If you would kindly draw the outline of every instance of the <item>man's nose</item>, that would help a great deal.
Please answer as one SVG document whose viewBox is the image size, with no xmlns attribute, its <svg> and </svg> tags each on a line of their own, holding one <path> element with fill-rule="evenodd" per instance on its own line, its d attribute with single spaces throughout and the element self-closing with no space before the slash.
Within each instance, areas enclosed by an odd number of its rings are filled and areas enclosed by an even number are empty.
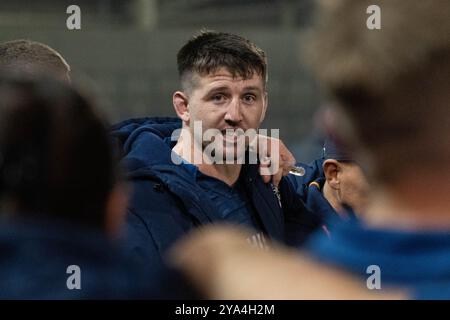
<svg viewBox="0 0 450 320">
<path fill-rule="evenodd" d="M 236 125 L 243 120 L 242 118 L 241 107 L 240 103 L 238 99 L 234 99 L 228 106 L 226 115 L 225 116 L 225 120 L 227 124 L 235 126 Z"/>
</svg>

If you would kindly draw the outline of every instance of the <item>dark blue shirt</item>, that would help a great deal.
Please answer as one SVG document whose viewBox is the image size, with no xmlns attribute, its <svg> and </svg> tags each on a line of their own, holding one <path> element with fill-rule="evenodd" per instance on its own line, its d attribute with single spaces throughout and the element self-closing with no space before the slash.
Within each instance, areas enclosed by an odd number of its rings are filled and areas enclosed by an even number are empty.
<svg viewBox="0 0 450 320">
<path fill-rule="evenodd" d="M 214 203 L 217 211 L 223 219 L 232 223 L 240 225 L 257 230 L 261 230 L 261 226 L 256 220 L 254 210 L 250 204 L 250 200 L 245 190 L 242 185 L 242 177 L 241 175 L 233 186 L 228 186 L 225 182 L 210 176 L 206 175 L 199 171 L 197 166 L 185 162 L 182 165 L 195 176 L 197 182 L 203 190 L 204 190 L 210 201 Z"/>
<path fill-rule="evenodd" d="M 233 224 L 239 225 L 255 231 L 249 239 L 250 242 L 261 247 L 266 247 L 268 242 L 264 234 L 264 230 L 260 221 L 258 221 L 258 217 L 254 208 L 251 204 L 251 200 L 246 190 L 244 182 L 245 176 L 242 170 L 238 179 L 233 186 L 229 186 L 224 182 L 214 177 L 209 176 L 201 172 L 198 167 L 188 162 L 175 154 L 181 160 L 180 169 L 185 170 L 190 173 L 196 182 L 204 191 L 209 200 L 214 204 L 218 214 L 223 220 Z"/>
</svg>

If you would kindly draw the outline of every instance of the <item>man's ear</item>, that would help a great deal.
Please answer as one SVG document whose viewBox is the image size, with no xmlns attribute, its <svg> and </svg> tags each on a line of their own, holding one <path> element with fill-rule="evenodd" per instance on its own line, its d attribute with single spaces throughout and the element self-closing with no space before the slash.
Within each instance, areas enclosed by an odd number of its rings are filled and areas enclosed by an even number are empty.
<svg viewBox="0 0 450 320">
<path fill-rule="evenodd" d="M 341 170 L 341 166 L 340 166 L 339 162 L 334 159 L 328 159 L 324 161 L 323 166 L 324 174 L 327 181 L 331 188 L 335 189 L 339 189 L 340 187 L 340 182 L 338 174 Z"/>
<path fill-rule="evenodd" d="M 268 94 L 266 90 L 263 95 L 263 107 L 260 122 L 260 124 L 264 121 L 268 105 Z"/>
<path fill-rule="evenodd" d="M 173 105 L 178 116 L 183 122 L 189 122 L 190 118 L 190 114 L 188 98 L 186 94 L 180 91 L 176 91 L 173 95 Z"/>
</svg>

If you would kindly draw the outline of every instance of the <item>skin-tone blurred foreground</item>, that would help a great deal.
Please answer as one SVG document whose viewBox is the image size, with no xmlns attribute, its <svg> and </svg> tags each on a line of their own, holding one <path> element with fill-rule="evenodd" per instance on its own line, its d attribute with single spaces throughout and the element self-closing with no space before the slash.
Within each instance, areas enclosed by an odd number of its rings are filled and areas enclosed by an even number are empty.
<svg viewBox="0 0 450 320">
<path fill-rule="evenodd" d="M 369 290 L 366 285 L 366 280 L 355 277 L 343 271 L 328 267 L 316 262 L 305 254 L 289 248 L 276 244 L 270 250 L 263 250 L 250 246 L 247 240 L 248 234 L 245 230 L 230 226 L 215 226 L 198 230 L 178 243 L 171 252 L 169 257 L 170 263 L 183 270 L 188 277 L 207 298 L 231 300 L 273 299 L 278 300 L 311 300 L 320 299 L 347 300 L 387 299 L 391 300 L 406 299 L 408 295 L 407 291 L 395 288 L 385 289 L 381 292 Z"/>
</svg>

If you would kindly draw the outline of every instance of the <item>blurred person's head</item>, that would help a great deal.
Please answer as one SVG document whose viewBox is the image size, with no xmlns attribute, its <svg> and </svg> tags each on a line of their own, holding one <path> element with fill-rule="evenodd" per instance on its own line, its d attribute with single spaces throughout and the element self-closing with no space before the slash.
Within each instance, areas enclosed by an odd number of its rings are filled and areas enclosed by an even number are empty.
<svg viewBox="0 0 450 320">
<path fill-rule="evenodd" d="M 433 169 L 450 163 L 450 145 L 448 120 L 450 115 L 448 104 L 450 100 L 450 21 L 449 17 L 450 2 L 446 0 L 416 0 L 410 1 L 394 0 L 390 1 L 350 0 L 329 1 L 322 0 L 313 39 L 310 46 L 311 56 L 316 73 L 325 88 L 337 102 L 344 114 L 350 119 L 361 145 L 365 147 L 373 160 L 375 173 L 378 179 L 387 183 L 400 179 L 409 172 L 427 168 Z M 382 13 L 381 30 L 369 30 L 366 26 L 367 6 L 379 3 Z"/>
<path fill-rule="evenodd" d="M 323 169 L 326 180 L 323 189 L 324 196 L 338 213 L 344 212 L 346 207 L 350 207 L 357 214 L 363 214 L 367 205 L 370 189 L 369 184 L 362 169 L 350 152 L 344 146 L 340 145 L 331 138 L 326 139 L 323 148 Z"/>
<path fill-rule="evenodd" d="M 320 7 L 318 19 L 308 48 L 315 72 L 326 90 L 338 106 L 339 134 L 356 149 L 356 156 L 367 169 L 374 183 L 386 189 L 404 204 L 409 203 L 409 210 L 426 207 L 431 221 L 431 211 L 441 211 L 443 201 L 448 201 L 450 170 L 450 107 L 450 2 L 446 0 L 393 0 L 389 1 L 351 0 L 327 1 L 319 1 Z M 370 30 L 366 27 L 367 7 L 377 3 L 381 9 L 381 30 Z"/>
<path fill-rule="evenodd" d="M 29 40 L 22 40 L 14 40 L 0 43 L 0 68 L 3 70 L 17 71 L 23 73 L 39 73 L 51 75 L 62 81 L 70 82 L 70 67 L 62 55 L 52 48 L 45 44 Z"/>
<path fill-rule="evenodd" d="M 58 220 L 58 221 L 104 229 L 112 235 L 116 235 L 120 227 L 125 201 L 117 185 L 117 168 L 105 123 L 97 114 L 92 104 L 74 89 L 60 81 L 23 75 L 8 75 L 0 72 L 0 200 L 3 207 L 2 215 L 8 214 L 12 217 Z"/>
<path fill-rule="evenodd" d="M 173 102 L 176 112 L 183 122 L 183 126 L 193 131 L 194 122 L 201 121 L 203 132 L 209 129 L 218 129 L 224 137 L 227 130 L 239 130 L 258 129 L 264 118 L 267 106 L 266 82 L 267 78 L 267 63 L 265 53 L 259 48 L 248 40 L 240 36 L 227 33 L 208 31 L 203 31 L 189 40 L 179 51 L 177 57 L 178 68 L 182 90 L 174 93 Z M 236 137 L 227 137 L 231 142 L 235 149 Z M 204 148 L 205 142 L 195 141 Z M 226 147 L 224 154 L 229 151 Z"/>
</svg>

